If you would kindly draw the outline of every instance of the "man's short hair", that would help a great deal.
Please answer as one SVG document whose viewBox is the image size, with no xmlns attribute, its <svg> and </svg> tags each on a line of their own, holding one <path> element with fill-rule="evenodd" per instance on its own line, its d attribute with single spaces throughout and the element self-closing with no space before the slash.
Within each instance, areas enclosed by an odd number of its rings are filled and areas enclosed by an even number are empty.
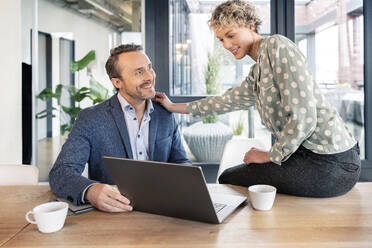
<svg viewBox="0 0 372 248">
<path fill-rule="evenodd" d="M 123 80 L 121 77 L 121 68 L 117 65 L 118 61 L 118 56 L 123 53 L 125 53 L 137 51 L 143 51 L 143 49 L 141 45 L 136 45 L 132 43 L 133 44 L 124 44 L 110 50 L 110 55 L 105 65 L 106 71 L 110 79 L 115 78 L 119 78 Z"/>
</svg>

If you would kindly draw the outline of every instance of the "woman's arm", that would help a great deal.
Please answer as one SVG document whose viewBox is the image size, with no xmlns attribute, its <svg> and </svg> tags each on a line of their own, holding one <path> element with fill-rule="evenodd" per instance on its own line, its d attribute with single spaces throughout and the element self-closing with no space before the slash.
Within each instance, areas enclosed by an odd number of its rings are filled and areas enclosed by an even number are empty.
<svg viewBox="0 0 372 248">
<path fill-rule="evenodd" d="M 153 100 L 158 102 L 162 104 L 168 111 L 178 113 L 187 114 L 191 114 L 195 116 L 203 116 L 216 115 L 239 110 L 246 110 L 250 106 L 255 105 L 256 97 L 253 90 L 253 85 L 255 84 L 255 80 L 257 72 L 257 67 L 254 71 L 255 66 L 252 66 L 249 76 L 238 86 L 227 91 L 221 96 L 212 96 L 188 103 L 176 104 L 171 102 L 168 98 L 164 93 L 157 92 Z"/>
</svg>

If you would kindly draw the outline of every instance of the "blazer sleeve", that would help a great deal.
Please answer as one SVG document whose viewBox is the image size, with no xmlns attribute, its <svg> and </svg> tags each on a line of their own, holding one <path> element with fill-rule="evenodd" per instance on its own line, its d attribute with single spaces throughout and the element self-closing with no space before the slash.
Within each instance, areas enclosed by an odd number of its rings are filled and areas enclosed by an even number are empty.
<svg viewBox="0 0 372 248">
<path fill-rule="evenodd" d="M 90 123 L 88 118 L 84 118 L 84 111 L 81 111 L 78 116 L 71 131 L 67 140 L 63 146 L 59 155 L 52 169 L 49 174 L 49 181 L 51 189 L 58 197 L 64 198 L 72 202 L 76 205 L 82 205 L 82 192 L 90 185 L 97 182 L 89 179 L 81 175 L 90 156 L 91 148 L 91 136 L 92 130 L 89 124 Z"/>
<path fill-rule="evenodd" d="M 173 114 L 172 113 L 173 130 L 171 151 L 170 153 L 169 162 L 175 163 L 190 164 L 191 164 L 191 162 L 187 157 L 185 150 L 183 146 L 182 141 L 177 122 L 176 121 Z"/>
</svg>

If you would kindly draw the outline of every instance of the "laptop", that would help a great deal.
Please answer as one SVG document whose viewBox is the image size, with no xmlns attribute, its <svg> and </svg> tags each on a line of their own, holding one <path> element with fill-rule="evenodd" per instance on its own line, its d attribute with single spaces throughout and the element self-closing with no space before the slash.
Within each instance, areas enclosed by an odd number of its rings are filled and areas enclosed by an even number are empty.
<svg viewBox="0 0 372 248">
<path fill-rule="evenodd" d="M 209 192 L 204 176 L 200 167 L 196 166 L 161 162 L 136 160 L 110 157 L 103 157 L 104 161 L 113 179 L 119 190 L 124 196 L 130 200 L 134 210 L 155 214 L 216 224 L 221 223 L 241 204 L 246 201 L 246 197 L 242 195 L 214 193 Z"/>
</svg>

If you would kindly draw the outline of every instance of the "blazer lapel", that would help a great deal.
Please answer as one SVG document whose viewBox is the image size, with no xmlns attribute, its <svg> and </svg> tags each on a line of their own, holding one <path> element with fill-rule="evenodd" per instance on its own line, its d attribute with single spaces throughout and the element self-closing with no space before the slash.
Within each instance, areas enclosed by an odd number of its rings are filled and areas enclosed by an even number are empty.
<svg viewBox="0 0 372 248">
<path fill-rule="evenodd" d="M 156 109 L 154 109 L 154 110 L 150 115 L 151 119 L 149 125 L 149 159 L 152 160 L 153 160 L 156 137 L 158 125 L 158 116 L 156 113 Z"/>
<path fill-rule="evenodd" d="M 127 128 L 126 123 L 124 118 L 124 114 L 121 108 L 121 106 L 116 94 L 110 99 L 110 103 L 111 107 L 110 109 L 117 127 L 119 131 L 128 158 L 133 159 L 133 154 L 131 148 L 130 139 Z"/>
</svg>

